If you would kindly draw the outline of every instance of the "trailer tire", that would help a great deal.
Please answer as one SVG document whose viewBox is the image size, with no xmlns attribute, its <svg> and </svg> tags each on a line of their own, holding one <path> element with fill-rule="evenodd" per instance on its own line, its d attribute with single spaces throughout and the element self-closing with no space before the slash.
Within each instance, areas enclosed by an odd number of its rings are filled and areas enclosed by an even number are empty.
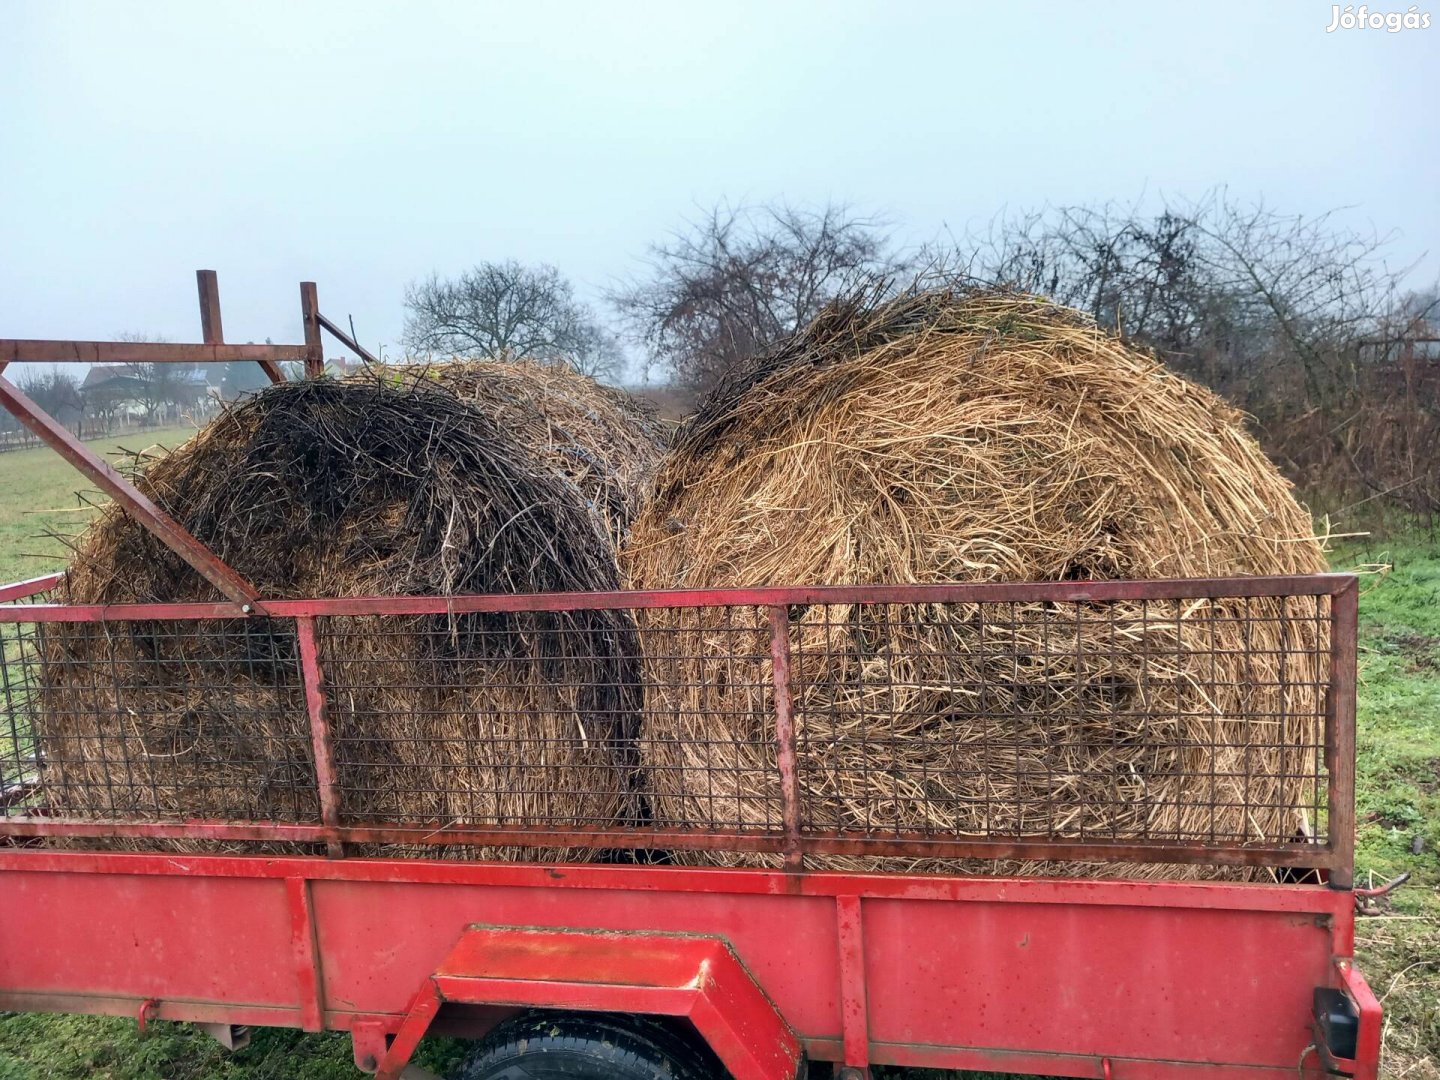
<svg viewBox="0 0 1440 1080">
<path fill-rule="evenodd" d="M 531 1013 L 506 1021 L 488 1034 L 456 1074 L 455 1080 L 715 1080 L 724 1073 L 706 1049 L 656 1019 L 618 1014 Z"/>
</svg>

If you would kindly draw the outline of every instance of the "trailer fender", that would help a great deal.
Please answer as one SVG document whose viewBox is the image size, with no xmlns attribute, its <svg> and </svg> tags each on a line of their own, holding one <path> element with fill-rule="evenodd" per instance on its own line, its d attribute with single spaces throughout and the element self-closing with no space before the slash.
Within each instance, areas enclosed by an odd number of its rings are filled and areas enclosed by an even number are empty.
<svg viewBox="0 0 1440 1080">
<path fill-rule="evenodd" d="M 417 990 L 395 1036 L 374 1067 L 378 1080 L 399 1080 L 417 1045 L 445 1003 L 668 1016 L 688 1019 L 735 1080 L 796 1080 L 803 1055 L 795 1033 L 725 940 L 717 936 L 504 926 L 477 924 L 467 927 L 442 963 Z"/>
</svg>

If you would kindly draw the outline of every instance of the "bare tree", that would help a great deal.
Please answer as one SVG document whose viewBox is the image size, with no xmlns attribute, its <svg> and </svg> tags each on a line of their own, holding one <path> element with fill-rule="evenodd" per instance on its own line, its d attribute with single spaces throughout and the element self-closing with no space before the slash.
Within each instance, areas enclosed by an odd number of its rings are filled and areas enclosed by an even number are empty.
<svg viewBox="0 0 1440 1080">
<path fill-rule="evenodd" d="M 511 260 L 501 262 L 483 262 L 454 279 L 441 279 L 436 275 L 407 287 L 405 302 L 407 312 L 403 340 L 409 350 L 491 358 L 510 355 L 571 364 L 591 376 L 616 375 L 624 359 L 613 334 L 607 332 L 591 309 L 575 299 L 572 285 L 553 265 L 530 266 Z"/>
<path fill-rule="evenodd" d="M 158 415 L 171 409 L 180 410 L 193 407 L 205 397 L 205 380 L 200 376 L 204 366 L 196 363 L 165 362 L 161 363 L 130 363 L 123 365 L 124 380 L 118 384 L 117 392 L 144 408 L 146 424 L 155 422 Z M 115 335 L 118 341 L 139 343 L 168 341 L 164 336 L 127 331 Z"/>
<path fill-rule="evenodd" d="M 830 300 L 886 279 L 903 270 L 877 220 L 856 216 L 844 205 L 830 204 L 813 210 L 778 203 L 759 206 L 718 205 L 701 218 L 689 222 L 666 241 L 651 247 L 649 275 L 611 292 L 609 298 L 632 333 L 647 348 L 650 360 L 687 389 L 704 392 L 764 349 L 803 326 Z"/>
<path fill-rule="evenodd" d="M 73 429 L 79 429 L 85 415 L 85 403 L 80 387 L 80 381 L 72 372 L 58 368 L 46 370 L 27 370 L 18 381 L 19 389 L 34 401 L 51 416 L 64 425 Z"/>
<path fill-rule="evenodd" d="M 976 242 L 970 265 L 979 276 L 1045 294 L 1088 311 L 1102 324 L 1155 348 L 1169 364 L 1211 385 L 1251 414 L 1268 449 L 1313 497 L 1329 502 L 1384 497 L 1433 513 L 1440 508 L 1440 417 L 1428 403 L 1435 400 L 1431 367 L 1413 362 L 1436 308 L 1436 290 L 1401 294 L 1411 268 L 1389 265 L 1390 236 L 1346 228 L 1338 211 L 1309 217 L 1236 202 L 1220 189 L 1195 202 L 1173 203 L 1149 214 L 1136 207 L 1065 207 L 1002 221 Z"/>
<path fill-rule="evenodd" d="M 1390 238 L 1346 229 L 1335 212 L 1308 217 L 1232 201 L 1222 189 L 1194 202 L 1176 202 L 1148 214 L 1133 206 L 1065 207 L 1003 221 L 977 242 L 976 272 L 982 277 L 1046 295 L 1091 313 L 1101 324 L 1152 346 L 1176 366 L 1241 399 L 1253 391 L 1272 396 L 1266 381 L 1278 377 L 1312 406 L 1332 400 L 1351 379 L 1359 342 L 1373 336 L 1382 319 L 1393 309 L 1404 271 L 1387 266 L 1384 257 Z"/>
</svg>

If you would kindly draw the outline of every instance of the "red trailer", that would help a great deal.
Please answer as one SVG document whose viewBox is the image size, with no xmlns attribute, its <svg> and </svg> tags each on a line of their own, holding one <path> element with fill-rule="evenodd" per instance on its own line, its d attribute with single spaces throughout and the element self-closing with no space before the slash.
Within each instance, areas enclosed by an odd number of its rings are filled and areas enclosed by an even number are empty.
<svg viewBox="0 0 1440 1080">
<path fill-rule="evenodd" d="M 793 1080 L 806 1063 L 830 1062 L 849 1080 L 880 1064 L 1102 1078 L 1378 1076 L 1381 1008 L 1353 963 L 1355 900 L 1353 881 L 1356 579 L 1348 575 L 1129 582 L 776 588 L 687 592 L 267 600 L 0 377 L 0 400 L 122 502 L 230 599 L 214 603 L 91 606 L 64 602 L 60 574 L 0 588 L 4 707 L 0 806 L 0 1009 L 121 1015 L 193 1022 L 232 1043 L 252 1024 L 351 1032 L 357 1068 L 387 1078 L 421 1075 L 408 1061 L 424 1034 L 446 1031 L 480 1038 L 465 1077 L 549 1074 L 695 1077 L 724 1070 L 740 1080 Z M 1311 828 L 1282 843 L 1223 826 L 1213 793 L 1179 824 L 1144 834 L 1078 827 L 1058 813 L 1037 827 L 964 832 L 842 826 L 809 812 L 803 793 L 824 784 L 825 752 L 793 717 L 792 621 L 812 613 L 898 624 L 962 606 L 976 627 L 973 647 L 1020 666 L 1058 662 L 1065 638 L 1015 634 L 1016 606 L 1050 625 L 1097 619 L 1124 635 L 1137 619 L 1277 620 L 1298 627 L 1278 662 L 1255 666 L 1254 680 L 1320 675 L 1294 702 L 1312 702 L 1319 739 L 1301 750 L 1289 789 L 1302 791 Z M 537 811 L 526 820 L 378 820 L 347 807 L 335 763 L 355 750 L 335 716 L 358 687 L 384 675 L 344 652 L 345 635 L 411 620 L 600 609 L 666 612 L 671 655 L 701 647 L 699 610 L 723 609 L 736 646 L 769 674 L 762 694 L 714 690 L 715 710 L 768 711 L 763 736 L 734 755 L 774 767 L 773 818 L 696 828 L 658 818 L 620 825 Z M 309 733 L 304 752 L 274 765 L 294 796 L 290 811 L 265 819 L 185 817 L 137 796 L 168 748 L 147 747 L 124 715 L 132 670 L 105 650 L 141 635 L 174 676 L 221 693 L 234 672 L 213 667 L 219 638 L 237 642 L 234 663 L 255 663 L 247 642 L 263 634 L 267 678 L 297 709 Z M 41 736 L 44 689 L 58 663 L 80 663 L 94 690 L 84 708 L 115 792 L 108 811 L 57 814 L 66 750 Z M 978 859 L 1094 863 L 1093 876 L 995 876 Z M 1185 758 L 1213 792 L 1239 768 L 1212 739 Z M 697 851 L 768 855 L 773 868 L 683 866 Z M 221 346 L 216 302 L 203 348 L 300 353 L 317 369 L 317 348 Z M 0 361 L 57 358 L 56 343 L 0 342 Z M 896 869 L 843 872 L 814 865 L 843 855 L 887 858 Z M 534 851 L 534 861 L 478 862 L 463 852 L 492 844 Z M 1162 743 L 1163 719 L 1132 705 L 1130 737 Z M 1020 708 L 986 715 L 985 745 L 1002 749 Z M 1253 746 L 1282 737 L 1285 716 L 1245 716 Z M 941 798 L 925 777 L 894 776 L 903 798 Z M 1115 865 L 1184 868 L 1184 881 L 1124 875 Z M 77 662 L 63 644 L 79 635 L 98 645 Z M 605 860 L 546 861 L 557 852 L 608 852 Z M 306 296 L 307 327 L 322 328 L 311 287 Z M 1230 868 L 1227 880 L 1194 873 L 1195 868 Z M 734 786 L 715 768 L 715 799 Z"/>
</svg>

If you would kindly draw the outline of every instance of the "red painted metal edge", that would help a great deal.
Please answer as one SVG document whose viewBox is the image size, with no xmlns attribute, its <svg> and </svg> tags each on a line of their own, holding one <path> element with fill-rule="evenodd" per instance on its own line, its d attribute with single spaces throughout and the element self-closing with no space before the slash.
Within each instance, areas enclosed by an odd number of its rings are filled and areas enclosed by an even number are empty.
<svg viewBox="0 0 1440 1080">
<path fill-rule="evenodd" d="M 608 829 L 602 828 L 555 829 L 528 825 L 477 827 L 441 823 L 369 826 L 206 821 L 157 822 L 70 820 L 47 817 L 0 817 L 0 836 L 140 837 L 309 842 L 402 843 L 435 845 L 511 845 L 524 847 L 661 848 L 771 852 L 784 853 L 793 842 L 784 835 L 663 828 Z M 873 838 L 818 832 L 801 836 L 800 849 L 806 853 L 954 858 L 1009 858 L 1211 864 L 1225 866 L 1290 866 L 1310 868 L 1331 866 L 1335 857 L 1321 845 L 1265 844 L 1244 847 L 1155 841 L 1103 842 L 1092 839 L 1058 840 L 1043 837 L 995 839 L 937 839 L 909 833 Z"/>
<path fill-rule="evenodd" d="M 63 580 L 65 575 L 63 571 L 44 575 L 30 579 L 0 586 L 0 604 L 24 598 L 53 589 Z"/>
<path fill-rule="evenodd" d="M 225 1002 L 167 999 L 159 1001 L 149 1014 L 151 1019 L 198 1023 L 215 1023 L 278 1027 L 300 1027 L 301 1013 L 296 1009 Z M 86 994 L 39 993 L 25 990 L 0 989 L 0 1012 L 47 1012 L 136 1017 L 142 998 L 102 994 Z"/>
<path fill-rule="evenodd" d="M 334 760 L 334 744 L 329 725 L 323 671 L 319 662 L 317 638 L 313 617 L 300 617 L 296 621 L 300 660 L 309 722 L 319 804 L 322 824 L 333 830 L 340 823 L 341 797 Z M 328 842 L 331 857 L 344 857 L 343 844 L 333 840 Z"/>
<path fill-rule="evenodd" d="M 196 271 L 197 287 L 201 318 L 202 338 L 206 345 L 219 345 L 224 343 L 223 327 L 218 286 L 218 277 L 215 270 L 200 269 Z"/>
<path fill-rule="evenodd" d="M 303 878 L 315 881 L 393 882 L 540 888 L 606 889 L 684 893 L 766 895 L 792 894 L 819 897 L 855 896 L 860 898 L 1106 906 L 1280 912 L 1329 916 L 1345 924 L 1354 922 L 1353 899 L 1349 894 L 1320 885 L 1213 882 L 844 873 L 813 870 L 799 876 L 773 870 L 584 864 L 570 865 L 366 858 L 339 860 L 302 856 L 252 856 L 60 851 L 0 848 L 0 871 L 271 879 Z"/>
<path fill-rule="evenodd" d="M 181 603 L 96 605 L 39 603 L 28 605 L 0 605 L 0 622 L 16 623 L 37 622 L 103 622 L 133 620 L 162 621 L 185 621 L 232 618 L 245 618 L 247 614 L 242 603 L 217 602 L 213 603 Z M 34 618 L 26 618 L 29 613 L 34 613 Z"/>
<path fill-rule="evenodd" d="M 955 1070 L 975 1072 L 1085 1078 L 1092 1080 L 1124 1080 L 1141 1072 L 1148 1080 L 1210 1080 L 1217 1075 L 1242 1075 L 1248 1080 L 1296 1080 L 1296 1069 L 1293 1063 L 1281 1068 L 1239 1066 L 1231 1073 L 1228 1067 L 1202 1062 L 1170 1062 L 1145 1059 L 1107 1058 L 1097 1055 L 1060 1054 L 974 1047 L 937 1047 L 907 1043 L 875 1042 L 873 1046 L 875 1059 L 895 1067 Z M 806 1040 L 807 1053 L 818 1059 L 835 1060 L 837 1056 L 827 1040 Z"/>
<path fill-rule="evenodd" d="M 315 929 L 309 881 L 301 877 L 286 878 L 286 889 L 291 918 L 292 944 L 300 1006 L 301 1026 L 304 1030 L 314 1032 L 324 1030 L 323 980 L 315 937 Z"/>
<path fill-rule="evenodd" d="M 787 606 L 814 604 L 889 604 L 1051 602 L 1081 603 L 1129 599 L 1176 599 L 1324 595 L 1340 595 L 1358 580 L 1351 574 L 1322 574 L 1294 577 L 1247 577 L 1138 581 L 946 584 L 927 586 L 895 585 L 766 587 L 761 588 L 395 597 L 382 596 L 266 601 L 266 613 L 276 617 L 364 615 L 455 614 L 475 612 L 646 609 L 670 607 Z M 39 605 L 0 611 L 4 621 L 79 621 L 224 617 L 228 612 L 214 605 Z"/>
<path fill-rule="evenodd" d="M 305 373 L 308 378 L 320 377 L 324 370 L 324 357 L 317 294 L 317 285 L 313 282 L 301 282 L 300 286 L 302 319 L 305 342 Z"/>
<path fill-rule="evenodd" d="M 1358 582 L 1353 580 L 1332 597 L 1329 680 L 1326 689 L 1325 760 L 1328 775 L 1327 814 L 1327 845 L 1335 853 L 1330 865 L 1329 885 L 1338 889 L 1349 889 L 1353 884 L 1354 845 L 1355 835 L 1354 796 L 1356 744 L 1355 739 L 1358 615 Z"/>
<path fill-rule="evenodd" d="M 863 932 L 863 908 L 859 896 L 837 896 L 836 901 L 836 917 L 841 985 L 841 1010 L 843 1045 L 843 1061 L 846 1066 L 868 1068 L 870 1062 L 868 1005 L 866 982 L 866 967 Z"/>
<path fill-rule="evenodd" d="M 1383 1024 L 1382 1007 L 1363 976 L 1348 959 L 1337 959 L 1337 969 L 1341 988 L 1356 1006 L 1359 1017 L 1356 1057 L 1353 1062 L 1353 1080 L 1377 1080 L 1380 1059 Z"/>
<path fill-rule="evenodd" d="M 773 684 L 775 734 L 781 798 L 784 839 L 784 865 L 787 870 L 803 869 L 804 855 L 802 844 L 801 799 L 798 787 L 798 766 L 792 710 L 788 607 L 776 604 L 768 609 Z"/>
<path fill-rule="evenodd" d="M 544 928 L 475 925 L 465 931 L 425 986 L 419 990 L 376 1075 L 382 1080 L 396 1080 L 443 1002 L 688 1017 L 735 1080 L 794 1080 L 801 1063 L 801 1049 L 794 1033 L 727 943 L 714 936 L 666 933 L 563 930 Z"/>
<path fill-rule="evenodd" d="M 218 279 L 215 271 L 202 269 L 196 271 L 201 317 L 203 342 L 208 346 L 224 345 L 222 320 L 218 286 Z M 256 360 L 272 383 L 284 382 L 286 378 L 273 357 L 263 357 Z"/>
<path fill-rule="evenodd" d="M 440 1009 L 442 998 L 434 980 L 426 980 L 419 989 L 409 1005 L 405 1017 L 383 1057 L 377 1064 L 376 1075 L 378 1080 L 399 1080 L 412 1055 Z"/>
<path fill-rule="evenodd" d="M 367 363 L 372 364 L 379 364 L 380 362 L 376 357 L 354 340 L 354 338 L 317 310 L 315 317 L 320 326 L 337 339 L 343 345 Z"/>
<path fill-rule="evenodd" d="M 0 402 L 43 441 L 83 473 L 103 491 L 118 502 L 148 530 L 174 551 L 225 595 L 239 604 L 254 604 L 258 597 L 257 589 L 226 564 L 213 552 L 139 491 L 124 477 L 7 380 L 0 376 Z"/>
</svg>

